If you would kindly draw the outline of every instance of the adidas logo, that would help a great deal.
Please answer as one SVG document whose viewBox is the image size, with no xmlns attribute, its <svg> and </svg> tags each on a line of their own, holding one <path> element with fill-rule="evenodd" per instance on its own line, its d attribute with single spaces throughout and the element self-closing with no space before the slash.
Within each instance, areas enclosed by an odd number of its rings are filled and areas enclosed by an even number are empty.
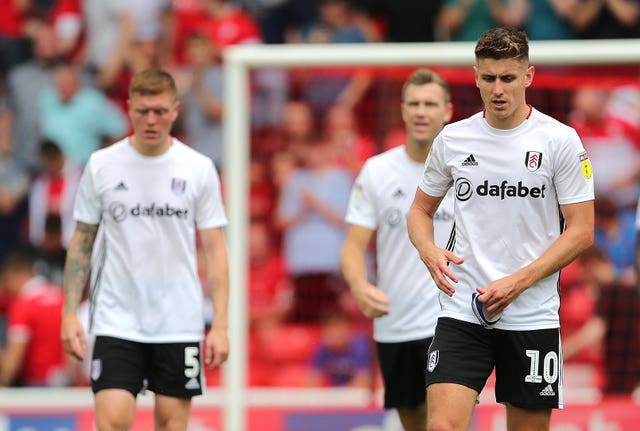
<svg viewBox="0 0 640 431">
<path fill-rule="evenodd" d="M 395 198 L 404 197 L 405 195 L 402 189 L 398 188 L 392 195 Z"/>
<path fill-rule="evenodd" d="M 115 190 L 120 191 L 127 191 L 128 189 L 128 188 L 124 182 L 122 181 L 121 180 L 115 188 Z"/>
<path fill-rule="evenodd" d="M 192 389 L 190 390 L 198 389 L 200 388 L 200 384 L 197 379 L 193 378 L 191 378 L 185 385 L 185 389 Z"/>
<path fill-rule="evenodd" d="M 549 384 L 540 392 L 540 396 L 554 396 L 556 395 L 551 385 Z"/>
<path fill-rule="evenodd" d="M 478 166 L 478 163 L 475 158 L 473 154 L 471 154 L 462 162 L 462 166 Z"/>
</svg>

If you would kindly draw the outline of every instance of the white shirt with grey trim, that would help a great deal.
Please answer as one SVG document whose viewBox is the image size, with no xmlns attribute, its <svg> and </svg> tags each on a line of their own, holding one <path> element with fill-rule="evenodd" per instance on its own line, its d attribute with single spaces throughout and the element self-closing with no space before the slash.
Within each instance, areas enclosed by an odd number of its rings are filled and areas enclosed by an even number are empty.
<svg viewBox="0 0 640 431">
<path fill-rule="evenodd" d="M 377 286 L 390 298 L 390 315 L 374 319 L 374 339 L 379 342 L 401 342 L 426 338 L 433 336 L 439 308 L 437 297 L 439 291 L 408 237 L 406 217 L 412 202 L 425 165 L 414 161 L 407 154 L 405 146 L 394 148 L 367 160 L 354 184 L 346 217 L 348 223 L 376 230 L 377 274 Z M 452 238 L 453 216 L 453 198 L 451 193 L 445 197 L 435 216 L 435 230 L 436 242 L 444 248 Z"/>
<path fill-rule="evenodd" d="M 453 284 L 457 292 L 451 297 L 440 293 L 441 315 L 478 324 L 471 307 L 471 296 L 477 287 L 485 287 L 491 282 L 511 274 L 535 260 L 559 237 L 564 227 L 559 204 L 572 204 L 594 199 L 593 178 L 589 159 L 575 130 L 532 108 L 529 118 L 512 130 L 500 130 L 491 127 L 480 113 L 461 121 L 447 125 L 434 142 L 420 186 L 421 190 L 432 196 L 443 196 L 451 186 L 456 192 L 455 206 L 456 240 L 454 253 L 465 260 L 461 265 L 449 265 L 460 281 Z M 524 292 L 506 308 L 496 328 L 512 330 L 559 328 L 559 274 L 555 273 L 541 280 Z"/>
<path fill-rule="evenodd" d="M 204 331 L 202 313 L 203 293 L 197 270 L 195 247 L 196 230 L 223 227 L 227 222 L 221 196 L 219 176 L 211 160 L 175 139 L 166 153 L 156 157 L 146 157 L 138 153 L 127 138 L 92 154 L 83 174 L 75 202 L 74 217 L 77 221 L 90 224 L 100 224 L 98 239 L 95 244 L 92 259 L 92 272 L 90 329 L 93 334 L 110 336 L 141 342 L 184 342 L 202 340 Z"/>
</svg>

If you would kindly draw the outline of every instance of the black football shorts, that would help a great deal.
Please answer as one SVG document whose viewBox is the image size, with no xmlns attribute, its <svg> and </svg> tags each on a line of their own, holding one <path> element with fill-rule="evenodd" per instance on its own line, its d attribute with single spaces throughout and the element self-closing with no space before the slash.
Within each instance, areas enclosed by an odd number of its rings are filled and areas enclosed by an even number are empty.
<svg viewBox="0 0 640 431">
<path fill-rule="evenodd" d="M 478 324 L 447 318 L 438 318 L 434 339 L 429 349 L 426 377 L 427 386 L 434 383 L 457 383 L 473 389 L 480 393 L 494 368 L 496 372 L 496 385 L 495 389 L 496 401 L 500 403 L 509 403 L 521 409 L 563 408 L 563 367 L 561 353 L 559 328 L 537 330 L 515 331 L 496 329 L 487 330 Z"/>
<path fill-rule="evenodd" d="M 92 389 L 94 393 L 104 389 L 111 389 L 115 388 L 127 390 L 135 396 L 144 389 L 148 389 L 156 394 L 180 398 L 189 398 L 202 394 L 204 381 L 201 364 L 200 342 L 176 343 L 143 343 L 104 336 L 97 336 L 95 342 L 91 367 L 91 375 Z"/>
</svg>

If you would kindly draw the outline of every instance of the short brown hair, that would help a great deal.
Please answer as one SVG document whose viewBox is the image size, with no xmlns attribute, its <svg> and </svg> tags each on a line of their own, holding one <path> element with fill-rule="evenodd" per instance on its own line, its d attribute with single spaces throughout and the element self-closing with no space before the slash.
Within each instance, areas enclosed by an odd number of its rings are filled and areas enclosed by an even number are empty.
<svg viewBox="0 0 640 431">
<path fill-rule="evenodd" d="M 438 74 L 432 70 L 427 68 L 419 68 L 412 72 L 403 85 L 401 95 L 401 100 L 404 101 L 406 90 L 409 85 L 414 85 L 418 86 L 433 83 L 439 85 L 443 88 L 445 95 L 445 102 L 449 104 L 450 98 L 450 91 L 449 84 Z"/>
<path fill-rule="evenodd" d="M 479 38 L 475 48 L 475 54 L 476 60 L 489 58 L 490 59 L 515 59 L 528 62 L 529 58 L 529 50 L 528 39 L 526 33 L 516 28 L 510 27 L 499 27 L 484 32 Z"/>
<path fill-rule="evenodd" d="M 139 72 L 134 75 L 129 86 L 129 97 L 131 97 L 135 94 L 144 95 L 155 95 L 167 92 L 177 98 L 177 91 L 175 82 L 171 74 L 161 69 L 155 68 L 151 68 Z"/>
</svg>

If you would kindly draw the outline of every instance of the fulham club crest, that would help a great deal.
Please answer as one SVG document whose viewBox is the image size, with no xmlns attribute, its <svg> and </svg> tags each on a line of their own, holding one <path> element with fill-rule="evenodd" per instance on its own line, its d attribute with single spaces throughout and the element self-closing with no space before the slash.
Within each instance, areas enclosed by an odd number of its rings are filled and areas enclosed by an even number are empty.
<svg viewBox="0 0 640 431">
<path fill-rule="evenodd" d="M 172 178 L 171 184 L 171 188 L 172 192 L 178 196 L 179 196 L 183 195 L 186 189 L 186 180 L 179 178 Z"/>
<path fill-rule="evenodd" d="M 531 172 L 535 172 L 540 168 L 542 160 L 542 153 L 535 151 L 527 151 L 525 158 L 525 165 L 527 169 Z"/>
</svg>

